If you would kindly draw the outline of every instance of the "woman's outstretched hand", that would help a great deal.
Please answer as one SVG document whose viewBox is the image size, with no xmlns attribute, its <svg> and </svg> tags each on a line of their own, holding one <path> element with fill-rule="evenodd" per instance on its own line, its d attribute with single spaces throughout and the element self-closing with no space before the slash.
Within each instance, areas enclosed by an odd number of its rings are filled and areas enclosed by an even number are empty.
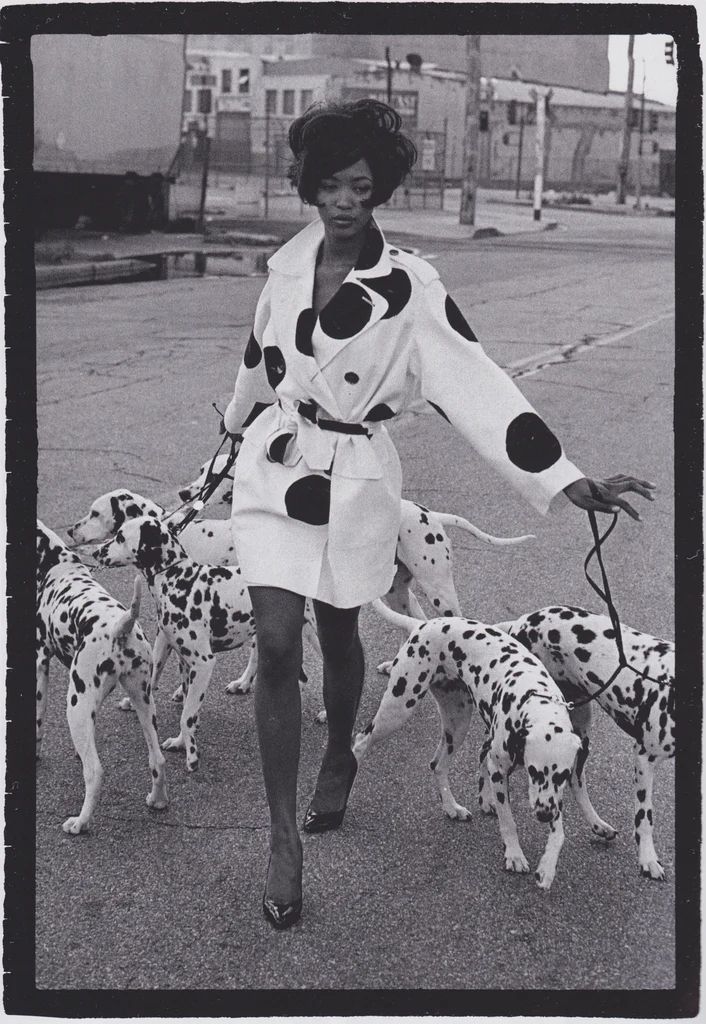
<svg viewBox="0 0 706 1024">
<path fill-rule="evenodd" d="M 651 492 L 657 486 L 648 481 L 621 474 L 617 474 L 601 481 L 583 477 L 564 488 L 564 493 L 578 507 L 588 511 L 612 513 L 622 509 L 635 520 L 641 521 L 641 517 L 628 501 L 618 496 L 623 492 L 632 491 L 651 501 L 655 498 Z"/>
</svg>

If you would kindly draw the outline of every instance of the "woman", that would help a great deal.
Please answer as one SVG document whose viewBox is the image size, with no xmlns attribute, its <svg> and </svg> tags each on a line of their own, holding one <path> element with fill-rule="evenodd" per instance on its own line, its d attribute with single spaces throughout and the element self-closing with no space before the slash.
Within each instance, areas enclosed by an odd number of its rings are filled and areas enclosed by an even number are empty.
<svg viewBox="0 0 706 1024">
<path fill-rule="evenodd" d="M 404 410 L 435 408 L 542 513 L 561 489 L 580 508 L 609 512 L 619 507 L 640 518 L 619 492 L 632 490 L 650 499 L 649 483 L 622 476 L 600 484 L 588 479 L 564 456 L 561 445 L 510 380 L 486 355 L 430 264 L 386 244 L 373 218 L 374 207 L 388 200 L 417 158 L 413 144 L 400 132 L 400 118 L 389 106 L 373 100 L 313 107 L 291 125 L 289 140 L 295 160 L 289 175 L 304 202 L 317 205 L 320 216 L 274 254 L 224 423 L 228 432 L 246 431 L 235 471 L 232 526 L 242 572 L 249 585 L 257 629 L 259 662 L 255 710 L 271 824 L 270 855 L 262 909 L 274 928 L 287 928 L 301 916 L 302 849 L 295 816 L 300 734 L 301 635 L 305 597 L 313 598 L 323 655 L 323 692 L 328 721 L 328 742 L 303 829 L 312 833 L 339 827 L 357 768 L 350 743 L 364 676 L 363 652 L 358 634 L 359 606 L 387 592 L 392 584 L 400 513 L 401 475 L 399 459 L 383 423 Z"/>
</svg>

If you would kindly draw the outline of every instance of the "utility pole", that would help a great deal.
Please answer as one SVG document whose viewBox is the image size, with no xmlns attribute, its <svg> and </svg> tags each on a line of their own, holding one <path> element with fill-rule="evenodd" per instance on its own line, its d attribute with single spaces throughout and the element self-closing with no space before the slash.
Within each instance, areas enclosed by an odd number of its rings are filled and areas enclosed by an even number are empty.
<svg viewBox="0 0 706 1024">
<path fill-rule="evenodd" d="M 642 92 L 640 110 L 638 156 L 636 179 L 636 194 L 635 209 L 641 210 L 641 187 L 643 144 L 645 101 L 646 77 L 646 63 L 643 58 L 643 71 Z"/>
<path fill-rule="evenodd" d="M 473 225 L 475 221 L 475 214 L 477 183 L 478 145 L 481 81 L 480 36 L 476 35 L 466 35 L 467 79 L 464 145 L 464 177 L 462 185 L 460 216 L 460 223 Z"/>
<path fill-rule="evenodd" d="M 533 202 L 533 220 L 541 221 L 542 200 L 544 181 L 546 111 L 548 99 L 552 96 L 552 90 L 531 89 L 530 93 L 534 99 L 536 112 L 535 121 L 535 168 Z"/>
<path fill-rule="evenodd" d="M 616 200 L 617 204 L 624 205 L 626 200 L 627 182 L 629 163 L 631 135 L 634 69 L 634 59 L 633 54 L 635 37 L 631 33 L 628 44 L 628 74 L 627 87 L 625 95 L 625 110 L 621 153 L 618 166 L 618 182 Z"/>
<path fill-rule="evenodd" d="M 392 106 L 392 69 L 390 49 L 388 45 L 385 48 L 385 55 L 387 66 L 387 85 L 386 89 L 387 99 L 387 104 Z"/>
</svg>

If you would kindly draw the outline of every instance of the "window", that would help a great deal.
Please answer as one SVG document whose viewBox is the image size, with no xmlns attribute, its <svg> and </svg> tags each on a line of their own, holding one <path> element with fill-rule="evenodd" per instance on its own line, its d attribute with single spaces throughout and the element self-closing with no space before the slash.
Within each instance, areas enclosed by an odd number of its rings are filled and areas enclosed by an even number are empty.
<svg viewBox="0 0 706 1024">
<path fill-rule="evenodd" d="M 514 99 L 508 102 L 507 115 L 507 123 L 510 125 L 515 125 L 517 121 L 517 103 Z"/>
<path fill-rule="evenodd" d="M 183 113 L 191 113 L 192 109 L 192 94 L 191 90 L 185 89 L 183 96 Z"/>
<path fill-rule="evenodd" d="M 242 68 L 239 70 L 238 81 L 238 93 L 241 95 L 246 95 L 250 93 L 250 68 Z"/>
<path fill-rule="evenodd" d="M 221 92 L 225 94 L 232 92 L 232 69 L 222 69 L 221 74 Z"/>
<path fill-rule="evenodd" d="M 283 114 L 288 115 L 293 115 L 295 112 L 295 91 L 291 89 L 285 89 L 283 92 Z"/>
<path fill-rule="evenodd" d="M 639 129 L 639 124 L 640 114 L 638 108 L 631 108 L 630 125 L 631 129 Z"/>
<path fill-rule="evenodd" d="M 479 130 L 482 132 L 488 132 L 488 111 L 480 111 L 479 118 Z"/>
<path fill-rule="evenodd" d="M 272 114 L 277 114 L 277 90 L 271 90 L 267 89 L 265 93 L 265 108 L 267 113 Z"/>
<path fill-rule="evenodd" d="M 301 90 L 300 97 L 300 112 L 302 113 L 312 104 L 313 100 L 313 90 L 309 89 L 304 89 L 306 90 Z"/>
<path fill-rule="evenodd" d="M 192 74 L 190 78 L 190 83 L 192 86 L 216 86 L 216 76 L 208 74 Z"/>
<path fill-rule="evenodd" d="M 649 111 L 649 132 L 657 132 L 659 124 L 658 111 Z"/>
<path fill-rule="evenodd" d="M 197 94 L 198 98 L 198 112 L 202 114 L 210 114 L 212 109 L 212 93 L 210 89 L 199 89 Z"/>
</svg>

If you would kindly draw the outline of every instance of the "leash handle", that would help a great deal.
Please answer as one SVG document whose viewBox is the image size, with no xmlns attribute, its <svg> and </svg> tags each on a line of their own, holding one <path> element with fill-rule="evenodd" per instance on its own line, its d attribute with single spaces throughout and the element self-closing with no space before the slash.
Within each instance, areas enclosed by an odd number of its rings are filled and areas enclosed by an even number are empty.
<svg viewBox="0 0 706 1024">
<path fill-rule="evenodd" d="M 185 515 L 180 523 L 171 528 L 173 533 L 177 535 L 197 516 L 223 479 L 227 477 L 236 459 L 239 445 L 242 440 L 242 435 L 225 433 L 208 466 L 205 480 L 196 497 L 192 502 L 189 510 Z M 216 460 L 224 445 L 230 439 L 231 447 L 223 467 L 218 473 L 214 473 L 213 468 Z M 163 518 L 163 521 L 172 517 L 189 503 L 185 502 Z"/>
</svg>

